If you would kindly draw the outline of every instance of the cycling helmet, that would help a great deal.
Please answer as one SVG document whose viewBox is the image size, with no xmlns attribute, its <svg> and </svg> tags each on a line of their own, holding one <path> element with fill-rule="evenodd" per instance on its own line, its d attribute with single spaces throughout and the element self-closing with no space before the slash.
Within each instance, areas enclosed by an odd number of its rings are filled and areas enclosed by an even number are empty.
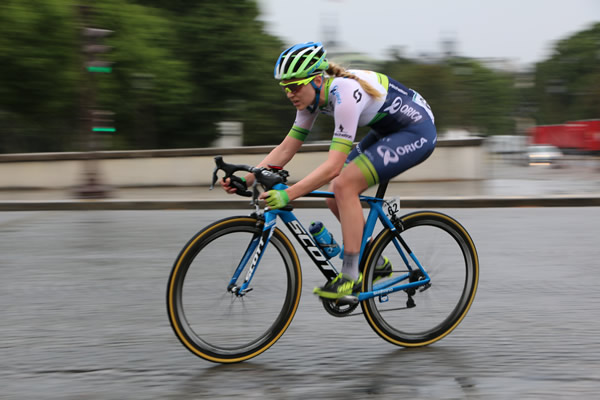
<svg viewBox="0 0 600 400">
<path fill-rule="evenodd" d="M 274 71 L 274 75 L 275 79 L 284 80 L 298 78 L 305 78 L 319 73 L 326 70 L 329 66 L 326 57 L 326 52 L 321 42 L 308 42 L 297 44 L 283 51 L 277 60 Z"/>
</svg>

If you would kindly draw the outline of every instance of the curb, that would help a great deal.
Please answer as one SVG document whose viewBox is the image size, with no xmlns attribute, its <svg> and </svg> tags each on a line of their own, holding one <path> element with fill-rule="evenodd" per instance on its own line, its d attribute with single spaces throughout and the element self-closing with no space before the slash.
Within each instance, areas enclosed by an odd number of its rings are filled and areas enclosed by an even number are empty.
<svg viewBox="0 0 600 400">
<path fill-rule="evenodd" d="M 186 200 L 136 200 L 104 199 L 102 200 L 66 200 L 44 201 L 0 201 L 0 211 L 74 211 L 97 210 L 199 210 L 222 209 L 247 209 L 251 208 L 248 200 L 242 199 Z M 445 197 L 401 198 L 401 204 L 403 208 L 417 209 L 454 208 L 495 208 L 518 207 L 600 207 L 600 195 L 554 195 L 552 196 L 501 196 L 487 197 L 483 196 L 463 197 Z M 325 201 L 320 199 L 307 199 L 292 202 L 295 208 L 327 208 Z"/>
</svg>

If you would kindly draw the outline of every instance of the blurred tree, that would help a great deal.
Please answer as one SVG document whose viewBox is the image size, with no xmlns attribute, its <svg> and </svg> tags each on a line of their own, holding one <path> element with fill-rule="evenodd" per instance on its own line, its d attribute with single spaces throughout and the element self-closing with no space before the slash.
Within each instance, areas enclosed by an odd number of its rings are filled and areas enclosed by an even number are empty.
<svg viewBox="0 0 600 400">
<path fill-rule="evenodd" d="M 539 124 L 549 124 L 562 123 L 570 120 L 600 118 L 600 22 L 589 29 L 575 34 L 557 43 L 551 58 L 536 65 L 535 96 L 538 105 L 537 120 Z"/>
<path fill-rule="evenodd" d="M 179 57 L 178 52 L 180 45 L 175 28 L 176 21 L 163 11 L 115 0 L 105 0 L 96 7 L 95 25 L 113 30 L 114 34 L 106 41 L 115 49 L 109 56 L 114 63 L 113 72 L 109 75 L 97 77 L 98 85 L 98 98 L 102 108 L 114 110 L 116 114 L 117 133 L 113 137 L 113 146 L 119 148 L 141 148 L 174 147 L 180 144 L 180 138 L 195 128 L 201 131 L 202 127 L 192 127 L 188 122 L 189 116 L 193 111 L 191 107 L 193 92 L 190 65 Z"/>
<path fill-rule="evenodd" d="M 236 120 L 244 123 L 244 144 L 279 143 L 291 126 L 293 119 L 281 118 L 281 113 L 288 102 L 273 78 L 273 67 L 282 45 L 279 40 L 264 33 L 262 22 L 258 21 L 259 11 L 255 1 L 224 0 L 220 2 L 204 1 L 182 18 L 179 25 L 179 41 L 184 44 L 180 55 L 190 63 L 193 73 L 195 118 L 210 122 L 213 126 L 216 121 Z"/>
<path fill-rule="evenodd" d="M 133 4 L 124 5 L 117 0 L 103 2 L 100 22 L 116 32 L 114 42 L 116 63 L 112 90 L 104 90 L 114 94 L 113 102 L 118 100 L 122 125 L 135 123 L 137 133 L 136 147 L 208 147 L 218 135 L 216 123 L 222 121 L 240 121 L 244 125 L 244 144 L 278 143 L 292 124 L 279 117 L 285 100 L 272 77 L 273 66 L 281 47 L 279 40 L 264 33 L 262 23 L 258 20 L 259 12 L 255 1 L 228 0 L 219 2 L 182 0 L 173 2 L 138 0 Z M 156 138 L 142 142 L 140 131 Z"/>
<path fill-rule="evenodd" d="M 115 111 L 117 132 L 112 138 L 112 148 L 189 147 L 208 147 L 217 135 L 215 122 L 234 119 L 244 123 L 245 144 L 278 143 L 291 126 L 290 108 L 272 76 L 273 65 L 283 45 L 278 39 L 264 33 L 256 2 L 251 0 L 214 2 L 204 1 L 132 1 L 106 0 L 92 3 L 94 12 L 88 25 L 115 31 L 106 41 L 114 50 L 103 57 L 114 62 L 113 73 L 95 75 L 97 108 Z M 83 62 L 80 19 L 72 0 L 5 0 L 0 6 L 0 152 L 80 150 L 87 148 L 77 139 L 80 113 L 79 99 L 86 81 Z"/>
<path fill-rule="evenodd" d="M 96 75 L 98 108 L 115 112 L 117 131 L 112 137 L 111 147 L 122 149 L 145 148 L 208 147 L 218 135 L 216 123 L 222 121 L 241 121 L 244 127 L 244 145 L 279 143 L 292 125 L 295 111 L 273 78 L 273 67 L 279 53 L 284 47 L 281 40 L 265 33 L 256 0 L 223 0 L 219 2 L 204 0 L 105 0 L 91 3 L 96 11 L 90 24 L 95 27 L 113 30 L 114 34 L 105 41 L 114 48 L 105 58 L 114 62 L 113 73 Z M 485 67 L 480 61 L 448 55 L 444 61 L 409 60 L 396 51 L 394 60 L 386 62 L 378 69 L 420 92 L 432 106 L 439 129 L 465 128 L 480 134 L 512 133 L 515 116 L 526 117 L 535 112 L 539 123 L 557 123 L 572 119 L 597 118 L 600 107 L 600 23 L 557 43 L 553 56 L 535 67 L 535 87 L 516 88 L 513 75 Z M 80 100 L 88 73 L 83 67 L 81 26 L 74 0 L 3 0 L 0 4 L 0 152 L 85 150 L 79 139 Z M 331 134 L 330 120 L 320 117 L 311 139 L 329 139 Z M 361 129 L 358 139 L 367 131 Z"/>
<path fill-rule="evenodd" d="M 76 11 L 68 0 L 3 0 L 0 6 L 0 152 L 47 151 L 55 151 L 69 149 L 77 132 L 78 120 L 78 89 L 81 65 L 79 61 L 76 19 Z"/>
<path fill-rule="evenodd" d="M 436 125 L 440 132 L 449 129 L 467 129 L 473 133 L 487 135 L 512 133 L 514 129 L 513 115 L 515 107 L 514 84 L 511 74 L 490 69 L 484 66 L 477 60 L 457 57 L 453 57 L 442 61 L 421 63 L 403 58 L 398 58 L 384 64 L 381 71 L 387 74 L 419 92 L 430 104 L 436 119 Z"/>
<path fill-rule="evenodd" d="M 132 2 L 142 5 L 167 10 L 179 14 L 185 14 L 194 10 L 199 6 L 210 2 L 203 0 L 133 0 Z"/>
<path fill-rule="evenodd" d="M 453 127 L 467 127 L 473 132 L 486 135 L 509 134 L 514 134 L 514 115 L 516 107 L 516 99 L 514 95 L 514 78 L 512 73 L 489 69 L 476 60 L 457 59 L 448 61 L 453 73 L 453 88 L 449 94 L 450 96 L 448 104 L 452 105 L 451 114 L 457 106 L 462 118 L 454 122 Z M 459 103 L 456 107 L 454 93 L 458 93 Z"/>
</svg>

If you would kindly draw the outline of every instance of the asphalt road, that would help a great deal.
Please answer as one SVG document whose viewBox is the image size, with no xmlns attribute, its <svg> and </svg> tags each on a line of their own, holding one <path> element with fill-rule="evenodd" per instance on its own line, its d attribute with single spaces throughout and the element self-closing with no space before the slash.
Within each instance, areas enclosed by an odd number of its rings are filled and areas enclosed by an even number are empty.
<svg viewBox="0 0 600 400">
<path fill-rule="evenodd" d="M 578 208 L 440 209 L 458 219 L 471 233 L 479 252 L 481 267 L 480 287 L 471 311 L 457 329 L 441 341 L 426 348 L 407 350 L 382 341 L 371 329 L 361 315 L 340 319 L 328 315 L 310 291 L 323 280 L 304 255 L 304 287 L 300 307 L 289 329 L 273 347 L 251 361 L 235 365 L 216 365 L 198 358 L 182 347 L 172 332 L 166 315 L 165 288 L 172 263 L 184 243 L 199 229 L 218 218 L 233 215 L 230 210 L 190 211 L 85 211 L 0 212 L 0 339 L 0 399 L 198 399 L 243 398 L 304 399 L 402 398 L 423 399 L 593 399 L 600 393 L 600 328 L 599 207 Z M 302 210 L 297 213 L 305 225 L 313 218 L 321 219 L 339 238 L 339 229 L 326 210 Z"/>
</svg>

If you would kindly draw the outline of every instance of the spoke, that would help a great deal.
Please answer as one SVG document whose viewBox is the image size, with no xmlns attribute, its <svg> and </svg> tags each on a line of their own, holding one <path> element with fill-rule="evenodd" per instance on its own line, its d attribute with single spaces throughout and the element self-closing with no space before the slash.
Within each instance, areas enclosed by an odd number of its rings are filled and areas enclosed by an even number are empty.
<svg viewBox="0 0 600 400">
<path fill-rule="evenodd" d="M 371 317 L 370 321 L 375 325 L 384 338 L 396 344 L 408 343 L 412 345 L 427 344 L 444 336 L 447 331 L 453 329 L 465 306 L 465 284 L 473 286 L 472 280 L 468 280 L 467 270 L 471 267 L 463 252 L 471 250 L 450 221 L 444 216 L 435 216 L 423 215 L 408 221 L 406 229 L 402 233 L 402 237 L 420 264 L 431 280 L 428 286 L 418 286 L 411 289 L 389 293 L 382 301 L 377 297 L 369 299 L 363 305 Z M 394 244 L 395 237 L 387 232 L 381 241 L 377 242 L 379 246 L 385 246 L 380 254 L 385 254 L 396 268 L 404 265 L 402 258 Z M 409 255 L 410 266 L 418 275 L 412 279 L 419 278 L 417 262 Z M 395 270 L 390 282 L 409 271 Z M 385 281 L 377 281 L 377 287 L 385 287 Z M 394 288 L 408 281 L 393 284 Z"/>
</svg>

